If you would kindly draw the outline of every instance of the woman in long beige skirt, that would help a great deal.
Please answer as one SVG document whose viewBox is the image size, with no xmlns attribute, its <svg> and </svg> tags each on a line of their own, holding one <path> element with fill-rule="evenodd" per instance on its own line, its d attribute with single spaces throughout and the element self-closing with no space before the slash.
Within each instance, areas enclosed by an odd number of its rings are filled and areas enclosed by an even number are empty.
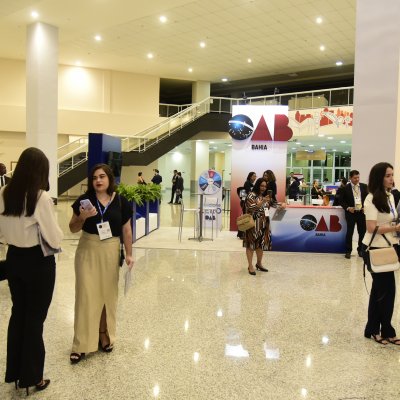
<svg viewBox="0 0 400 400">
<path fill-rule="evenodd" d="M 126 262 L 129 268 L 133 267 L 132 248 L 132 235 L 131 226 L 132 208 L 124 197 L 116 194 L 114 190 L 114 177 L 110 168 L 104 164 L 98 164 L 92 169 L 88 179 L 88 191 L 76 200 L 72 206 L 73 210 L 73 215 L 69 224 L 71 232 L 83 231 L 78 246 L 75 257 L 75 315 L 73 344 L 70 359 L 71 363 L 78 363 L 86 353 L 95 352 L 99 348 L 106 352 L 112 352 L 116 334 L 116 311 L 117 307 L 120 247 L 120 237 L 122 233 L 126 256 Z"/>
</svg>

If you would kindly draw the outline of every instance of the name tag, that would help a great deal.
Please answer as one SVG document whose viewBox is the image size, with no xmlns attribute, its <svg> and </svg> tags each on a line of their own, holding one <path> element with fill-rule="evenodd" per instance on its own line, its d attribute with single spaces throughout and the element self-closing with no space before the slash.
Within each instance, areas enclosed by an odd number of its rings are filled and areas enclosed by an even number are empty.
<svg viewBox="0 0 400 400">
<path fill-rule="evenodd" d="M 354 197 L 355 204 L 355 208 L 358 210 L 360 210 L 362 208 L 362 204 L 361 199 L 360 197 Z"/>
<path fill-rule="evenodd" d="M 265 207 L 264 210 L 265 216 L 268 217 L 270 216 L 269 209 Z"/>
<path fill-rule="evenodd" d="M 96 225 L 98 232 L 100 240 L 104 240 L 112 237 L 112 234 L 109 222 L 107 221 L 103 222 L 101 222 L 97 224 Z"/>
</svg>

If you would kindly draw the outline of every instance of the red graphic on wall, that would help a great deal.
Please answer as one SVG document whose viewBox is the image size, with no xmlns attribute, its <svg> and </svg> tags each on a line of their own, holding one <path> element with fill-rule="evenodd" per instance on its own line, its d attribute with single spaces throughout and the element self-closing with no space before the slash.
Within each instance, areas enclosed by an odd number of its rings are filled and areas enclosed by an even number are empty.
<svg viewBox="0 0 400 400">
<path fill-rule="evenodd" d="M 322 109 L 320 113 L 320 119 L 319 126 L 325 126 L 334 124 L 337 126 L 343 125 L 352 126 L 353 118 L 353 112 L 343 110 L 339 108 L 335 110 L 331 109 L 327 108 Z M 295 114 L 295 120 L 301 124 L 304 121 L 308 119 L 313 119 L 313 117 L 310 113 L 305 114 L 301 114 L 299 110 Z"/>
</svg>

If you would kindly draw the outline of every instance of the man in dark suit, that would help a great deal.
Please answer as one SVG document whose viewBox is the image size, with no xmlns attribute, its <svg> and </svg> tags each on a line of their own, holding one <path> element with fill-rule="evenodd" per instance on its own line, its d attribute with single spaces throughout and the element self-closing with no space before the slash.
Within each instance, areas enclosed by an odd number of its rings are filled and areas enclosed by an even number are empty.
<svg viewBox="0 0 400 400">
<path fill-rule="evenodd" d="M 7 171 L 6 166 L 2 163 L 0 163 L 0 187 L 2 187 L 6 185 L 9 182 L 11 178 L 10 178 L 7 176 L 6 175 Z"/>
<path fill-rule="evenodd" d="M 353 169 L 350 173 L 350 182 L 341 190 L 339 202 L 342 207 L 345 211 L 345 216 L 347 224 L 346 243 L 346 251 L 345 258 L 350 259 L 352 250 L 352 239 L 355 225 L 357 225 L 358 237 L 359 235 L 357 251 L 359 256 L 362 257 L 361 247 L 362 249 L 362 240 L 366 231 L 366 223 L 364 211 L 364 202 L 368 192 L 367 184 L 360 183 L 360 176 L 359 171 Z"/>
<path fill-rule="evenodd" d="M 172 182 L 172 186 L 171 199 L 169 203 L 167 204 L 172 204 L 173 202 L 176 189 L 176 184 L 178 177 L 178 172 L 179 171 L 175 170 L 173 172 Z"/>
</svg>

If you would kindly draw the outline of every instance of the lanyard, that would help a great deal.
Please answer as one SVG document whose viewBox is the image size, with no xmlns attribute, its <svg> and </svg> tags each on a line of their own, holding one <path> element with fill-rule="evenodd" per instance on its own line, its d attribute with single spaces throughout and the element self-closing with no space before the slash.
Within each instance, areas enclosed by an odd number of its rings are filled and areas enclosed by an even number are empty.
<svg viewBox="0 0 400 400">
<path fill-rule="evenodd" d="M 105 214 L 111 202 L 111 198 L 110 200 L 106 206 L 105 206 L 103 211 L 102 212 L 100 204 L 97 198 L 96 199 L 97 203 L 100 215 L 101 215 L 101 221 L 103 224 L 104 220 L 103 222 L 103 217 Z"/>
<path fill-rule="evenodd" d="M 391 212 L 393 214 L 393 218 L 396 219 L 395 212 L 393 207 L 389 198 L 388 199 L 388 200 Z"/>
</svg>

